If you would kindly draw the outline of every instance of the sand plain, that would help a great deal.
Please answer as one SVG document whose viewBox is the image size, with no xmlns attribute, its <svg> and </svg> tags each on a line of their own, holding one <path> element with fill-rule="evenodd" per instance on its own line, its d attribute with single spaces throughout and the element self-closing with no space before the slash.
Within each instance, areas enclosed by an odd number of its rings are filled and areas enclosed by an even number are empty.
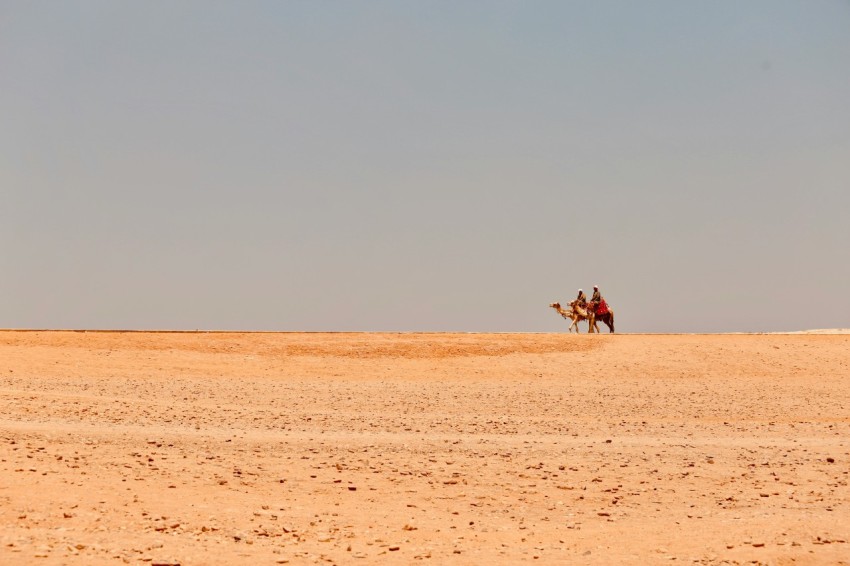
<svg viewBox="0 0 850 566">
<path fill-rule="evenodd" d="M 0 333 L 0 563 L 33 564 L 373 564 L 506 564 L 519 562 L 589 564 L 850 564 L 850 335 L 691 335 L 196 333 L 4 331 Z"/>
</svg>

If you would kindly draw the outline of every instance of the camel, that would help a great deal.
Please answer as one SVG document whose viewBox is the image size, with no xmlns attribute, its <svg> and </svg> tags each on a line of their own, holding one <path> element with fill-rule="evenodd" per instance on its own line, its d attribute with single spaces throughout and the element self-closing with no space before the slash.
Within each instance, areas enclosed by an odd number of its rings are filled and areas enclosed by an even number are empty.
<svg viewBox="0 0 850 566">
<path fill-rule="evenodd" d="M 589 333 L 594 332 L 599 333 L 600 331 L 596 321 L 600 320 L 609 327 L 609 333 L 614 333 L 614 311 L 609 306 L 608 312 L 602 315 L 598 315 L 590 309 L 588 309 L 588 315 Z"/>
<path fill-rule="evenodd" d="M 597 315 L 594 310 L 590 309 L 585 310 L 575 306 L 574 301 L 569 304 L 580 315 L 584 316 L 588 321 L 589 328 L 587 333 L 600 332 L 597 322 L 600 320 L 609 327 L 609 333 L 614 333 L 614 311 L 609 307 L 608 312 L 602 315 Z"/>
<path fill-rule="evenodd" d="M 588 320 L 588 333 L 601 332 L 596 321 L 600 320 L 609 327 L 609 332 L 614 333 L 614 312 L 609 307 L 609 312 L 603 315 L 596 315 L 594 313 L 577 306 L 575 300 L 569 303 L 569 310 L 563 309 L 558 301 L 549 305 L 549 306 L 557 311 L 563 318 L 573 320 L 569 328 L 570 333 L 574 327 L 577 334 L 579 332 L 577 323 L 584 320 Z"/>
<path fill-rule="evenodd" d="M 563 318 L 572 320 L 572 322 L 569 328 L 569 332 L 572 332 L 574 327 L 577 334 L 579 332 L 577 325 L 579 321 L 586 320 L 586 316 L 581 316 L 571 304 L 569 310 L 564 310 L 561 306 L 559 302 L 555 302 L 549 305 L 550 307 L 555 309 Z"/>
</svg>

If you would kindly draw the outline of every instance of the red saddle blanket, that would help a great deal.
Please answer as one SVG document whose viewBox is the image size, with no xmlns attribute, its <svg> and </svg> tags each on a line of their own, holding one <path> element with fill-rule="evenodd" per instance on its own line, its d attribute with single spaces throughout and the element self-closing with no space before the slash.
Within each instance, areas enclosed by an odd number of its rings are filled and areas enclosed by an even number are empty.
<svg viewBox="0 0 850 566">
<path fill-rule="evenodd" d="M 607 304 L 605 300 L 602 300 L 596 307 L 595 314 L 598 315 L 603 315 L 608 313 L 609 309 Z"/>
</svg>

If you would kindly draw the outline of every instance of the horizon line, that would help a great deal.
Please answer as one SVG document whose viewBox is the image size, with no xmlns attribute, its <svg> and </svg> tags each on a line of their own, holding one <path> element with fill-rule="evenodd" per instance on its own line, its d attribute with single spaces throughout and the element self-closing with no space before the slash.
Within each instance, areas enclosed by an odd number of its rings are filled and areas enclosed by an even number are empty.
<svg viewBox="0 0 850 566">
<path fill-rule="evenodd" d="M 0 328 L 0 332 L 6 333 L 17 332 L 124 333 L 179 334 L 479 334 L 483 335 L 524 334 L 532 335 L 557 334 L 571 335 L 574 333 L 559 331 L 469 331 L 447 330 L 438 331 L 398 330 L 242 330 L 206 329 L 122 329 L 84 328 Z M 721 335 L 798 335 L 802 334 L 813 335 L 841 335 L 850 334 L 850 328 L 833 328 L 831 329 L 813 329 L 789 331 L 758 331 L 754 332 L 740 331 L 706 332 L 622 332 L 616 333 L 600 332 L 599 335 L 661 336 L 668 335 L 678 336 Z M 591 334 L 584 332 L 577 335 Z"/>
</svg>

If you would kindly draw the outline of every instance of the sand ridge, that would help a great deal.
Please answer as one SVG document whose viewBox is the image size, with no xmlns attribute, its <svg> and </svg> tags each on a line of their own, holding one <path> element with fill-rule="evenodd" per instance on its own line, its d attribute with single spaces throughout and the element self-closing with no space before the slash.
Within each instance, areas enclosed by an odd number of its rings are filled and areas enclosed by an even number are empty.
<svg viewBox="0 0 850 566">
<path fill-rule="evenodd" d="M 93 333 L 0 331 L 0 543 L 0 560 L 22 563 L 89 564 L 93 562 L 212 564 L 245 563 L 502 563 L 522 561 L 599 564 L 620 563 L 847 563 L 850 555 L 850 446 L 850 336 L 822 334 L 779 335 L 599 336 L 552 334 Z"/>
</svg>

